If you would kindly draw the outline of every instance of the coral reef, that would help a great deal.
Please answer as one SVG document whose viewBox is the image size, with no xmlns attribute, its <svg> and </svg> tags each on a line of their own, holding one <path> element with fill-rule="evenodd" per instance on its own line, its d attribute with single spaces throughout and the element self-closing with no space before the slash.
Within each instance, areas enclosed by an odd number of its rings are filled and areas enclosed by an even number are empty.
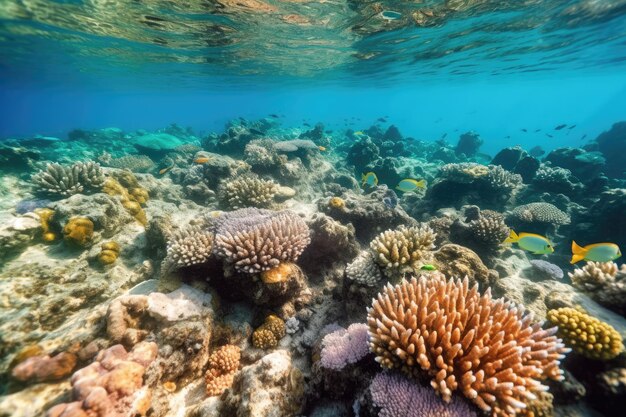
<svg viewBox="0 0 626 417">
<path fill-rule="evenodd" d="M 252 340 L 254 347 L 261 349 L 268 349 L 276 347 L 280 341 L 286 334 L 285 321 L 274 315 L 269 315 L 261 326 L 255 330 L 252 336 Z"/>
<path fill-rule="evenodd" d="M 476 286 L 470 289 L 467 280 L 446 280 L 445 276 L 439 274 L 405 280 L 396 286 L 388 285 L 368 309 L 370 348 L 383 368 L 397 368 L 411 375 L 427 374 L 431 379 L 431 385 L 445 401 L 450 401 L 453 393 L 458 390 L 482 410 L 496 416 L 511 416 L 524 409 L 528 400 L 534 397 L 528 393 L 537 393 L 547 389 L 540 381 L 545 378 L 558 380 L 563 377 L 559 364 L 567 351 L 560 339 L 554 336 L 556 328 L 545 330 L 527 314 L 510 302 L 492 299 L 489 292 L 480 296 Z"/>
<path fill-rule="evenodd" d="M 125 155 L 118 158 L 114 158 L 106 152 L 97 158 L 104 166 L 121 169 L 127 169 L 134 172 L 143 173 L 151 171 L 155 166 L 154 161 L 145 155 Z"/>
<path fill-rule="evenodd" d="M 84 247 L 88 246 L 92 242 L 94 231 L 94 224 L 89 218 L 83 217 L 74 217 L 69 220 L 63 229 L 64 240 L 72 244 Z"/>
<path fill-rule="evenodd" d="M 239 209 L 248 207 L 265 208 L 270 208 L 274 203 L 274 199 L 278 191 L 278 185 L 274 181 L 261 179 L 252 177 L 245 177 L 227 181 L 221 185 L 219 194 L 221 200 L 229 209 Z"/>
<path fill-rule="evenodd" d="M 310 242 L 309 230 L 306 224 L 301 218 L 291 211 L 274 212 L 266 210 L 249 208 L 235 211 L 222 216 L 216 221 L 214 242 L 216 254 L 239 271 L 247 273 L 256 273 L 277 267 L 282 262 L 294 262 Z"/>
<path fill-rule="evenodd" d="M 571 220 L 569 216 L 560 210 L 555 206 L 551 204 L 542 202 L 536 202 L 515 207 L 510 214 L 510 218 L 527 224 L 538 223 L 554 225 L 556 226 L 569 224 Z"/>
<path fill-rule="evenodd" d="M 338 329 L 324 336 L 321 343 L 320 364 L 323 368 L 335 370 L 340 370 L 349 364 L 355 363 L 362 359 L 369 353 L 368 340 L 368 325 L 360 323 L 351 324 L 347 329 Z"/>
<path fill-rule="evenodd" d="M 17 380 L 22 381 L 44 382 L 62 379 L 69 375 L 75 367 L 77 360 L 76 355 L 66 352 L 62 352 L 52 357 L 47 355 L 41 356 L 39 355 L 30 357 L 16 365 L 11 372 L 11 376 Z"/>
<path fill-rule="evenodd" d="M 568 274 L 574 286 L 590 295 L 595 300 L 599 303 L 623 315 L 626 315 L 626 265 L 619 266 L 613 262 L 609 262 L 603 263 L 590 261 L 584 266 Z"/>
<path fill-rule="evenodd" d="M 33 175 L 31 179 L 39 191 L 52 195 L 68 196 L 86 191 L 97 191 L 104 185 L 105 178 L 100 165 L 92 161 L 78 162 L 70 166 L 55 163 L 47 164 L 45 169 Z"/>
<path fill-rule="evenodd" d="M 167 243 L 167 254 L 163 263 L 166 270 L 173 267 L 179 268 L 204 263 L 212 256 L 213 246 L 213 231 L 204 229 L 198 225 L 189 225 L 173 234 Z"/>
<path fill-rule="evenodd" d="M 241 355 L 239 346 L 225 345 L 212 352 L 208 359 L 208 368 L 205 375 L 206 389 L 207 395 L 212 396 L 221 395 L 223 391 L 229 388 L 232 384 L 234 376 L 238 369 Z"/>
<path fill-rule="evenodd" d="M 370 251 L 363 251 L 353 262 L 347 265 L 345 272 L 347 278 L 360 284 L 370 287 L 374 287 L 383 280 L 383 275 L 376 261 L 374 254 Z"/>
<path fill-rule="evenodd" d="M 581 310 L 566 307 L 548 311 L 548 320 L 558 326 L 558 335 L 563 338 L 567 346 L 571 347 L 576 352 L 581 355 L 592 359 L 603 360 L 608 360 L 613 358 L 620 354 L 624 349 L 622 337 L 614 328 Z"/>
<path fill-rule="evenodd" d="M 104 265 L 109 265 L 115 262 L 119 256 L 121 249 L 120 245 L 114 241 L 109 241 L 111 242 L 106 242 L 101 245 L 101 250 L 98 256 L 98 260 Z"/>
</svg>

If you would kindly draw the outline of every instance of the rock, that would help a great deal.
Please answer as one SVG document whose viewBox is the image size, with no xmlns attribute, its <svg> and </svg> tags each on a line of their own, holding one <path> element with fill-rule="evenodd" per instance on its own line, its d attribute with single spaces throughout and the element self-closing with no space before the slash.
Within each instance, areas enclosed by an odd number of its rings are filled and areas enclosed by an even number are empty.
<svg viewBox="0 0 626 417">
<path fill-rule="evenodd" d="M 12 371 L 11 376 L 17 380 L 24 382 L 44 382 L 62 379 L 69 375 L 76 364 L 77 357 L 73 353 L 62 352 L 52 357 L 45 355 L 33 356 L 18 364 Z"/>
<path fill-rule="evenodd" d="M 472 132 L 468 132 L 461 135 L 458 142 L 456 147 L 455 152 L 457 156 L 462 155 L 469 157 L 476 155 L 480 147 L 483 143 L 483 141 L 477 133 Z"/>
<path fill-rule="evenodd" d="M 151 317 L 163 322 L 174 322 L 184 320 L 190 320 L 198 317 L 202 315 L 203 306 L 210 306 L 211 302 L 211 295 L 203 293 L 188 286 L 184 286 L 168 294 L 164 294 L 156 292 L 148 295 L 147 302 L 147 312 Z"/>
<path fill-rule="evenodd" d="M 505 148 L 498 152 L 491 162 L 492 165 L 498 165 L 502 166 L 505 170 L 513 171 L 522 158 L 527 155 L 525 151 L 519 146 Z"/>
<path fill-rule="evenodd" d="M 454 244 L 446 244 L 433 253 L 434 257 L 435 263 L 438 268 L 446 277 L 453 278 L 461 278 L 468 277 L 472 286 L 476 281 L 483 287 L 488 286 L 495 277 L 483 263 L 478 255 L 468 248 Z"/>
<path fill-rule="evenodd" d="M 18 253 L 31 244 L 36 235 L 41 231 L 41 224 L 38 216 L 33 213 L 27 213 L 18 217 L 8 217 L 8 219 L 2 219 L 2 225 L 0 225 L 0 261 Z"/>
<path fill-rule="evenodd" d="M 304 388 L 304 380 L 301 371 L 293 365 L 290 353 L 285 350 L 278 350 L 263 357 L 255 363 L 245 367 L 236 375 L 232 388 L 223 395 L 222 415 L 227 415 L 241 417 L 284 417 L 297 415 L 301 411 Z"/>
<path fill-rule="evenodd" d="M 604 167 L 606 160 L 600 152 L 588 152 L 579 148 L 559 148 L 552 151 L 545 157 L 545 160 L 551 162 L 553 166 L 561 167 L 570 170 L 575 177 L 586 183 L 600 174 Z"/>
<path fill-rule="evenodd" d="M 626 153 L 626 121 L 621 121 L 613 125 L 610 130 L 604 132 L 598 136 L 595 140 L 598 145 L 599 151 L 603 154 L 606 159 L 606 164 L 604 171 L 609 177 L 620 178 L 624 178 L 624 174 L 626 170 L 624 166 L 624 162 L 623 158 Z"/>
<path fill-rule="evenodd" d="M 138 136 L 132 139 L 132 144 L 139 150 L 151 156 L 162 156 L 166 153 L 185 143 L 182 139 L 167 133 L 149 133 L 149 134 Z"/>
</svg>

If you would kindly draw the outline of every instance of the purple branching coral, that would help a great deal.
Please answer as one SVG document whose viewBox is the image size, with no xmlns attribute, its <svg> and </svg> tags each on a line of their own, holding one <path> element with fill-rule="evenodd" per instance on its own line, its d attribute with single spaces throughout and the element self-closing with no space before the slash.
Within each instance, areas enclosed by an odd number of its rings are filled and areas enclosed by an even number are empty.
<svg viewBox="0 0 626 417">
<path fill-rule="evenodd" d="M 374 406 L 380 409 L 377 417 L 476 417 L 476 413 L 463 400 L 456 396 L 448 403 L 444 402 L 432 389 L 420 385 L 415 381 L 395 372 L 384 372 L 376 375 L 369 386 L 369 392 Z"/>
<path fill-rule="evenodd" d="M 356 363 L 369 353 L 368 336 L 368 328 L 367 324 L 361 323 L 356 323 L 351 325 L 346 329 L 341 328 L 330 333 L 325 336 L 322 341 L 322 348 L 320 358 L 320 363 L 323 368 L 335 370 L 340 370 L 349 364 Z"/>
</svg>

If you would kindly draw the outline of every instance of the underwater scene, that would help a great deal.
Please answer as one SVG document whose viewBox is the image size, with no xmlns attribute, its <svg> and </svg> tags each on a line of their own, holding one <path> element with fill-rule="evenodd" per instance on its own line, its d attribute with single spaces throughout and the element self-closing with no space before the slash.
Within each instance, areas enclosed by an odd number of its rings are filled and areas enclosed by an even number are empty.
<svg viewBox="0 0 626 417">
<path fill-rule="evenodd" d="M 0 417 L 622 417 L 626 406 L 626 267 L 622 253 L 626 248 L 626 0 L 1 0 L 0 13 Z"/>
</svg>

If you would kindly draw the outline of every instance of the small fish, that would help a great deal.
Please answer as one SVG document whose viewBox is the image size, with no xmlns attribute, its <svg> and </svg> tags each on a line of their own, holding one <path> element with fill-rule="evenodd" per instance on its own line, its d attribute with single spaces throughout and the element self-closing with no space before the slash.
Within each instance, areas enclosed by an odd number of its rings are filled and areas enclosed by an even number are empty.
<svg viewBox="0 0 626 417">
<path fill-rule="evenodd" d="M 376 120 L 382 123 L 386 123 L 387 121 L 386 119 L 381 117 L 382 118 L 379 118 Z"/>
<path fill-rule="evenodd" d="M 312 126 L 308 123 L 303 123 L 303 125 L 307 127 L 311 127 Z"/>
<path fill-rule="evenodd" d="M 371 172 L 369 172 L 365 174 L 362 174 L 362 179 L 361 177 L 362 182 L 362 186 L 366 185 L 370 187 L 377 186 L 378 182 L 378 179 L 375 173 Z"/>
<path fill-rule="evenodd" d="M 403 192 L 410 192 L 415 190 L 418 188 L 422 188 L 422 189 L 426 188 L 426 182 L 424 179 L 417 181 L 418 180 L 407 178 L 409 179 L 404 179 L 399 182 L 395 189 Z"/>
<path fill-rule="evenodd" d="M 535 129 L 534 133 L 537 133 L 541 131 L 541 129 Z"/>
<path fill-rule="evenodd" d="M 251 128 L 250 127 L 249 132 L 254 134 L 257 135 L 264 135 L 264 133 L 257 129 Z"/>
<path fill-rule="evenodd" d="M 554 251 L 554 245 L 546 238 L 540 235 L 531 233 L 521 233 L 518 235 L 515 231 L 511 230 L 508 238 L 502 243 L 517 243 L 520 248 L 537 255 L 553 253 Z"/>
<path fill-rule="evenodd" d="M 441 137 L 441 139 L 445 139 L 447 137 L 447 133 L 444 133 Z"/>
<path fill-rule="evenodd" d="M 333 132 L 333 130 L 325 130 L 325 133 L 330 134 L 334 133 Z"/>
<path fill-rule="evenodd" d="M 564 124 L 561 124 L 557 126 L 553 129 L 556 130 L 557 130 L 557 131 L 562 129 L 566 127 L 568 125 Z"/>
<path fill-rule="evenodd" d="M 553 138 L 553 135 L 546 133 L 546 137 L 547 135 L 548 137 Z"/>
<path fill-rule="evenodd" d="M 326 151 L 326 147 L 322 146 L 318 146 L 318 149 L 321 151 Z"/>
<path fill-rule="evenodd" d="M 193 162 L 196 164 L 204 164 L 210 161 L 213 158 L 207 157 L 197 157 L 199 158 L 195 158 Z"/>
<path fill-rule="evenodd" d="M 503 138 L 507 139 L 510 139 L 511 137 L 512 136 L 508 135 Z"/>
<path fill-rule="evenodd" d="M 568 130 L 574 129 L 577 125 L 575 124 L 573 126 L 572 124 L 569 128 L 568 126 Z"/>
<path fill-rule="evenodd" d="M 598 243 L 592 244 L 582 247 L 578 245 L 575 241 L 572 241 L 572 253 L 573 255 L 570 263 L 574 264 L 582 260 L 600 262 L 610 262 L 622 256 L 620 249 L 615 243 Z"/>
<path fill-rule="evenodd" d="M 525 133 L 529 131 L 528 130 L 524 128 L 520 130 Z"/>
<path fill-rule="evenodd" d="M 584 140 L 587 136 L 587 134 L 584 134 L 581 138 L 580 140 Z"/>
<path fill-rule="evenodd" d="M 435 265 L 429 264 L 425 264 L 419 268 L 421 269 L 419 270 L 430 271 L 434 271 L 438 269 Z"/>
<path fill-rule="evenodd" d="M 529 152 L 530 155 L 534 157 L 539 157 L 545 154 L 545 152 L 540 146 L 536 146 L 532 148 L 531 148 Z"/>
<path fill-rule="evenodd" d="M 280 116 L 276 114 L 270 114 L 269 116 L 273 118 L 279 118 Z"/>
<path fill-rule="evenodd" d="M 159 174 L 162 175 L 166 174 L 169 171 L 174 168 L 175 164 L 174 161 L 171 166 L 166 167 L 160 170 L 159 169 Z"/>
</svg>

